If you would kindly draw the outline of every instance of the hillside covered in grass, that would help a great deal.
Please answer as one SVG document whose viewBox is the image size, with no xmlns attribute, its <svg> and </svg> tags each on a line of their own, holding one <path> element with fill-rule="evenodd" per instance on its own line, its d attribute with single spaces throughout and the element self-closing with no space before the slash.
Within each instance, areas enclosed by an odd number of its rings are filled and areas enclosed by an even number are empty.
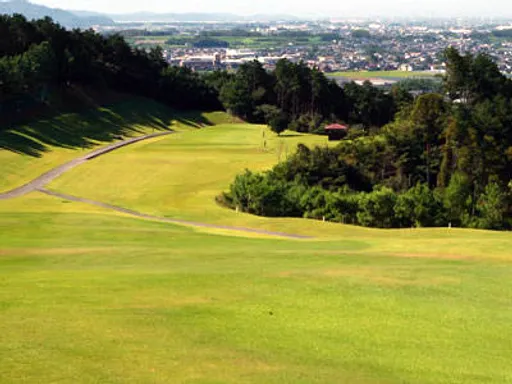
<svg viewBox="0 0 512 384">
<path fill-rule="evenodd" d="M 108 102 L 102 105 L 90 105 L 78 112 L 55 112 L 51 116 L 26 123 L 13 125 L 9 128 L 0 131 L 0 192 L 20 186 L 43 173 L 97 147 L 126 138 L 166 130 L 179 130 L 185 128 L 198 128 L 234 120 L 222 112 L 207 113 L 194 111 L 178 111 L 150 99 L 118 94 L 110 96 Z M 95 103 L 105 98 L 95 97 Z"/>
<path fill-rule="evenodd" d="M 452 383 L 512 383 L 509 326 L 512 316 L 508 298 L 512 293 L 511 237 L 508 233 L 457 229 L 380 230 L 305 219 L 260 217 L 224 208 L 215 203 L 215 197 L 243 168 L 266 170 L 290 156 L 297 144 L 327 146 L 327 137 L 289 132 L 273 136 L 267 127 L 230 122 L 223 114 L 202 115 L 216 125 L 197 128 L 190 117 L 172 125 L 177 133 L 124 148 L 80 165 L 49 184 L 49 189 L 166 217 L 308 235 L 310 239 L 294 240 L 229 230 L 163 223 L 132 218 L 112 210 L 53 197 L 37 192 L 0 203 L 0 376 L 3 383 L 63 381 L 77 383 L 103 382 L 202 383 L 343 383 L 384 384 L 410 382 L 423 384 Z M 58 150 L 54 149 L 33 160 L 40 161 Z M 263 131 L 268 143 L 263 147 Z"/>
<path fill-rule="evenodd" d="M 246 64 L 237 74 L 218 73 L 205 77 L 163 64 L 158 52 L 131 51 L 118 36 L 104 38 L 92 32 L 65 31 L 48 20 L 28 22 L 21 17 L 0 17 L 0 119 L 0 192 L 6 191 L 109 142 L 169 129 L 174 133 L 141 141 L 78 164 L 40 189 L 0 201 L 0 383 L 264 383 L 449 384 L 512 383 L 511 351 L 512 239 L 509 232 L 454 228 L 465 219 L 501 219 L 510 213 L 510 104 L 509 82 L 497 75 L 488 59 L 457 56 L 452 81 L 445 84 L 448 98 L 431 94 L 415 98 L 399 89 L 387 94 L 368 85 L 336 88 L 317 71 L 283 61 L 278 73 L 265 73 L 257 63 Z M 320 129 L 324 122 L 346 118 L 352 127 L 343 143 L 330 142 Z M 458 220 L 451 228 L 409 228 L 438 217 L 432 208 L 447 209 Z M 400 229 L 376 229 L 336 222 L 385 226 L 399 215 L 407 223 Z M 203 111 L 221 104 L 232 113 Z"/>
</svg>

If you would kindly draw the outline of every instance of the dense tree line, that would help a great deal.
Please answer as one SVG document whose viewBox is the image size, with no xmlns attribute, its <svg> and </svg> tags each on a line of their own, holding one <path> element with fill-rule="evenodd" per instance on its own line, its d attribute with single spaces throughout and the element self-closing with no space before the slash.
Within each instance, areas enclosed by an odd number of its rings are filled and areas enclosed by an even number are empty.
<svg viewBox="0 0 512 384">
<path fill-rule="evenodd" d="M 6 113 L 21 100 L 31 99 L 43 103 L 48 89 L 64 89 L 71 86 L 85 85 L 151 97 L 178 108 L 212 109 L 221 108 L 215 90 L 209 86 L 196 74 L 185 68 L 170 68 L 163 59 L 161 49 L 153 49 L 149 51 L 131 48 L 121 36 L 117 35 L 102 36 L 91 30 L 66 30 L 48 18 L 40 20 L 30 21 L 19 15 L 9 16 L 2 15 L 0 19 L 0 101 L 3 113 Z"/>
<path fill-rule="evenodd" d="M 363 29 L 357 29 L 352 31 L 352 37 L 357 38 L 364 38 L 368 39 L 372 37 L 370 31 Z"/>
<path fill-rule="evenodd" d="M 192 42 L 192 46 L 196 48 L 228 48 L 229 46 L 229 42 L 223 40 L 212 38 L 202 37 Z"/>
<path fill-rule="evenodd" d="M 215 38 L 213 38 L 201 35 L 191 38 L 175 36 L 171 37 L 164 42 L 168 45 L 181 45 L 185 46 L 187 45 L 191 46 L 195 48 L 227 48 L 231 45 L 227 41 Z"/>
<path fill-rule="evenodd" d="M 261 123 L 270 123 L 278 121 L 279 125 L 269 124 L 277 131 L 287 128 L 301 132 L 320 132 L 325 122 L 334 121 L 343 121 L 362 125 L 366 128 L 382 126 L 391 121 L 403 98 L 409 96 L 405 90 L 400 89 L 390 94 L 372 86 L 370 82 L 366 82 L 362 85 L 351 83 L 342 88 L 334 81 L 326 78 L 324 74 L 315 68 L 310 68 L 302 62 L 296 64 L 284 59 L 278 61 L 274 71 L 269 72 L 264 69 L 261 63 L 255 61 L 244 64 L 232 75 L 221 71 L 208 75 L 206 80 L 218 90 L 220 100 L 228 111 L 237 116 L 250 122 Z M 275 120 L 276 115 L 281 117 Z M 271 114 L 265 113 L 272 110 Z"/>
<path fill-rule="evenodd" d="M 400 88 L 408 92 L 431 93 L 443 93 L 443 84 L 440 78 L 435 78 L 432 79 L 428 78 L 406 78 L 397 83 L 394 87 L 396 88 Z"/>
<path fill-rule="evenodd" d="M 512 36 L 512 30 L 510 29 L 503 29 L 501 30 L 494 30 L 492 31 L 492 35 L 499 38 L 511 38 Z"/>
<path fill-rule="evenodd" d="M 444 92 L 423 94 L 415 99 L 405 97 L 392 122 L 362 135 L 352 135 L 353 139 L 342 141 L 337 147 L 309 149 L 300 145 L 296 154 L 267 172 L 258 174 L 249 171 L 237 177 L 222 200 L 227 204 L 253 214 L 273 216 L 311 217 L 375 227 L 456 226 L 495 229 L 509 229 L 512 224 L 512 82 L 502 75 L 488 56 L 462 55 L 451 47 L 445 53 L 448 68 L 444 83 Z"/>
<path fill-rule="evenodd" d="M 153 37 L 153 36 L 157 37 L 173 35 L 177 34 L 178 30 L 174 28 L 168 28 L 160 30 L 152 30 L 132 28 L 130 29 L 126 29 L 114 32 L 126 38 L 131 38 L 143 36 L 148 37 Z M 108 31 L 104 34 L 110 34 Z"/>
<path fill-rule="evenodd" d="M 0 101 L 3 114 L 23 110 L 23 103 L 46 103 L 50 89 L 59 89 L 61 93 L 68 87 L 84 85 L 100 89 L 104 88 L 151 97 L 174 107 L 205 110 L 225 108 L 232 113 L 250 122 L 268 122 L 277 130 L 288 128 L 304 132 L 321 132 L 324 122 L 341 120 L 359 124 L 366 128 L 382 126 L 391 120 L 394 112 L 400 107 L 404 92 L 388 94 L 366 83 L 361 86 L 351 83 L 343 89 L 316 69 L 284 60 L 279 61 L 274 71 L 268 73 L 258 61 L 243 64 L 235 74 L 222 71 L 206 75 L 200 75 L 186 68 L 171 68 L 163 59 L 161 50 L 157 47 L 150 50 L 136 49 L 129 46 L 122 36 L 115 34 L 103 36 L 91 30 L 66 30 L 48 18 L 40 20 L 30 21 L 19 15 L 0 17 Z M 215 45 L 219 42 L 203 36 L 198 44 Z"/>
</svg>

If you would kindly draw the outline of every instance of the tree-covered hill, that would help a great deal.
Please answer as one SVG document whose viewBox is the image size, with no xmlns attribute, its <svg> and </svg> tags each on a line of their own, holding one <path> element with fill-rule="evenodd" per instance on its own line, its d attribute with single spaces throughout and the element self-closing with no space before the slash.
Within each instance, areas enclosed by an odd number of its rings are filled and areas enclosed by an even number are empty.
<svg viewBox="0 0 512 384">
<path fill-rule="evenodd" d="M 114 91 L 152 98 L 175 108 L 209 110 L 221 108 L 215 90 L 207 85 L 198 75 L 185 68 L 169 67 L 162 57 L 162 52 L 158 49 L 154 49 L 149 52 L 131 48 L 122 37 L 115 35 L 104 37 L 91 30 L 67 30 L 49 18 L 31 21 L 20 15 L 8 16 L 0 16 L 0 121 L 2 129 L 6 129 L 9 122 L 15 122 L 24 117 L 28 111 L 44 106 L 52 107 L 52 94 L 66 95 L 73 89 L 84 87 L 93 88 L 97 91 Z"/>
<path fill-rule="evenodd" d="M 102 25 L 106 26 L 115 24 L 113 20 L 106 16 L 100 15 L 92 15 L 82 16 L 62 9 L 52 8 L 37 4 L 32 3 L 26 0 L 13 0 L 9 1 L 0 1 L 0 14 L 12 15 L 16 14 L 20 14 L 24 16 L 28 19 L 41 19 L 46 17 L 50 17 L 57 22 L 66 27 L 71 28 L 88 28 L 95 25 Z"/>
</svg>

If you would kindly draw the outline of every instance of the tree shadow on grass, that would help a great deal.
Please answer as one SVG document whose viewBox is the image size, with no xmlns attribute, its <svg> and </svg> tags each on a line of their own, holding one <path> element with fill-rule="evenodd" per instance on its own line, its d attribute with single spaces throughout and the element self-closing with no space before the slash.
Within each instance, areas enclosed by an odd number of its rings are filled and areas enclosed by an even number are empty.
<svg viewBox="0 0 512 384">
<path fill-rule="evenodd" d="M 213 125 L 213 123 L 203 116 L 201 112 L 197 111 L 175 111 L 174 114 L 173 119 L 180 124 L 186 125 L 191 127 L 200 129 L 204 127 Z"/>
<path fill-rule="evenodd" d="M 8 150 L 19 154 L 23 154 L 35 157 L 41 157 L 41 154 L 46 151 L 46 147 L 42 144 L 17 132 L 6 131 L 8 132 L 0 132 L 0 149 Z"/>
<path fill-rule="evenodd" d="M 193 111 L 182 112 L 173 110 L 155 102 L 147 100 L 135 98 L 107 106 L 95 108 L 81 113 L 68 113 L 22 125 L 14 126 L 0 132 L 0 148 L 21 154 L 38 157 L 53 147 L 68 148 L 90 148 L 98 142 L 108 142 L 148 132 L 148 128 L 157 131 L 171 130 L 172 121 L 198 128 L 213 124 L 199 112 Z"/>
</svg>

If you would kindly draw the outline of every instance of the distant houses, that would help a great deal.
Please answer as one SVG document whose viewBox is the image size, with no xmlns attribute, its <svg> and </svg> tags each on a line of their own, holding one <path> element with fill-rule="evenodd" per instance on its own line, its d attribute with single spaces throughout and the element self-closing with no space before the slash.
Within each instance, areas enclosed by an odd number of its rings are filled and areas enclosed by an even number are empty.
<svg viewBox="0 0 512 384">
<path fill-rule="evenodd" d="M 334 72 L 391 71 L 444 73 L 446 69 L 441 53 L 448 46 L 452 46 L 461 51 L 474 54 L 487 53 L 492 56 L 501 72 L 508 74 L 512 73 L 512 43 L 506 39 L 496 39 L 490 42 L 469 31 L 479 31 L 478 27 L 457 29 L 449 28 L 444 29 L 436 26 L 400 25 L 381 23 L 371 23 L 364 26 L 358 22 L 345 21 L 326 23 L 304 23 L 299 25 L 277 22 L 265 27 L 248 25 L 246 33 L 264 37 L 264 41 L 253 40 L 251 49 L 242 42 L 227 46 L 191 45 L 186 43 L 181 46 L 169 48 L 165 55 L 166 60 L 171 64 L 185 66 L 198 71 L 221 69 L 234 70 L 247 61 L 259 60 L 265 69 L 272 70 L 279 59 L 285 58 L 293 62 L 301 61 L 326 73 Z M 199 36 L 200 28 L 187 25 L 178 25 L 179 37 Z M 362 29 L 370 30 L 370 37 L 354 37 L 353 32 Z M 204 26 L 211 32 L 221 33 L 220 26 Z M 287 39 L 280 38 L 288 33 L 293 44 Z M 216 52 L 220 55 L 219 61 L 213 57 Z M 229 29 L 230 25 L 222 27 Z"/>
<path fill-rule="evenodd" d="M 260 62 L 264 68 L 270 70 L 274 69 L 278 61 L 282 59 L 286 59 L 292 62 L 299 62 L 303 57 L 299 54 L 285 54 L 273 56 L 263 55 L 251 50 L 245 49 L 235 50 L 234 48 L 212 53 L 210 50 L 192 51 L 196 54 L 189 54 L 188 52 L 182 56 L 174 57 L 165 57 L 168 63 L 176 66 L 187 67 L 196 71 L 211 71 L 217 69 L 236 69 L 242 64 L 256 60 Z"/>
</svg>

